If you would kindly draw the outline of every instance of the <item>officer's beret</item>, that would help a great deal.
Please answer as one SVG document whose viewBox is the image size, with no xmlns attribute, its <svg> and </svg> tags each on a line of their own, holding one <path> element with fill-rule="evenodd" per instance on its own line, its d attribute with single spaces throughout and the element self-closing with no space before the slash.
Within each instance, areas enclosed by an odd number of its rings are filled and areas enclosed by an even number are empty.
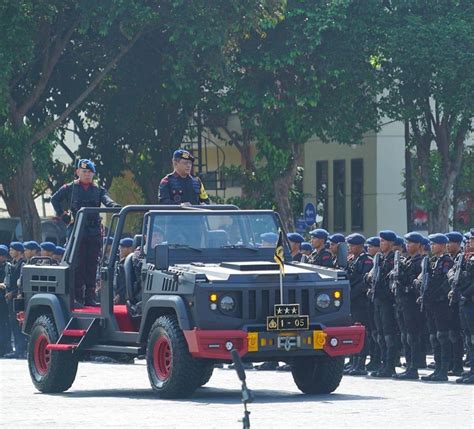
<svg viewBox="0 0 474 429">
<path fill-rule="evenodd" d="M 56 246 L 54 253 L 56 255 L 63 255 L 65 252 L 65 248 L 60 246 Z"/>
<path fill-rule="evenodd" d="M 182 159 L 187 160 L 194 161 L 194 157 L 193 156 L 189 151 L 181 149 L 177 149 L 173 154 L 173 159 L 176 160 Z"/>
<path fill-rule="evenodd" d="M 361 245 L 365 243 L 366 242 L 366 238 L 361 234 L 357 233 L 352 233 L 354 234 L 350 234 L 346 239 L 347 243 L 350 244 L 357 245 Z"/>
<path fill-rule="evenodd" d="M 23 243 L 24 249 L 33 250 L 35 250 L 40 251 L 41 249 L 40 245 L 35 241 L 28 241 Z"/>
<path fill-rule="evenodd" d="M 1 246 L 0 244 L 0 256 L 8 257 L 9 253 L 9 251 L 8 247 L 2 244 Z"/>
<path fill-rule="evenodd" d="M 95 165 L 91 160 L 87 159 L 80 159 L 77 164 L 77 168 L 80 169 L 86 169 L 90 170 L 94 173 L 96 173 L 96 170 Z"/>
<path fill-rule="evenodd" d="M 260 238 L 264 241 L 271 243 L 276 243 L 278 239 L 278 234 L 277 234 L 273 232 L 268 232 L 266 233 L 262 233 L 260 236 Z"/>
<path fill-rule="evenodd" d="M 113 236 L 107 236 L 109 237 L 104 237 L 103 240 L 103 245 L 111 245 L 113 242 Z"/>
<path fill-rule="evenodd" d="M 345 237 L 343 234 L 337 233 L 335 234 L 329 235 L 328 240 L 332 243 L 338 244 L 339 243 L 345 242 Z"/>
<path fill-rule="evenodd" d="M 42 242 L 40 245 L 41 249 L 45 251 L 51 252 L 55 252 L 56 248 L 56 245 L 52 242 L 46 241 L 48 242 Z"/>
<path fill-rule="evenodd" d="M 400 236 L 397 235 L 395 241 L 394 240 L 394 245 L 398 246 L 402 246 L 406 243 L 404 243 L 404 238 Z"/>
<path fill-rule="evenodd" d="M 390 242 L 395 242 L 397 237 L 396 233 L 390 230 L 383 230 L 379 232 L 379 236 L 380 238 Z"/>
<path fill-rule="evenodd" d="M 302 243 L 304 240 L 303 236 L 301 234 L 293 232 L 294 233 L 288 233 L 287 236 L 288 240 L 297 243 Z"/>
<path fill-rule="evenodd" d="M 423 244 L 425 246 L 429 245 L 427 246 L 429 246 L 430 242 L 428 238 L 427 237 L 423 237 L 422 245 Z"/>
<path fill-rule="evenodd" d="M 301 251 L 307 251 L 311 252 L 314 250 L 309 242 L 302 242 L 300 247 Z"/>
<path fill-rule="evenodd" d="M 449 242 L 462 243 L 464 237 L 463 236 L 460 232 L 454 231 L 453 232 L 449 232 L 445 234 L 448 239 Z"/>
<path fill-rule="evenodd" d="M 24 252 L 24 246 L 21 242 L 15 241 L 10 243 L 10 248 L 11 248 L 17 251 Z"/>
<path fill-rule="evenodd" d="M 375 236 L 368 238 L 366 241 L 367 245 L 373 246 L 374 247 L 380 247 L 380 238 L 376 236 Z"/>
<path fill-rule="evenodd" d="M 126 238 L 122 238 L 119 243 L 121 247 L 132 247 L 133 245 L 133 239 L 128 237 Z"/>
<path fill-rule="evenodd" d="M 441 233 L 434 233 L 436 234 L 431 234 L 428 236 L 429 240 L 433 243 L 440 244 L 445 244 L 449 241 L 447 236 Z"/>
<path fill-rule="evenodd" d="M 474 228 L 471 228 L 470 231 L 470 236 L 471 238 L 474 237 Z"/>
<path fill-rule="evenodd" d="M 407 241 L 414 243 L 424 244 L 424 239 L 425 239 L 420 233 L 416 232 L 409 232 L 404 236 Z"/>
<path fill-rule="evenodd" d="M 325 229 L 320 228 L 310 231 L 310 236 L 314 238 L 317 238 L 326 240 L 329 234 Z"/>
</svg>

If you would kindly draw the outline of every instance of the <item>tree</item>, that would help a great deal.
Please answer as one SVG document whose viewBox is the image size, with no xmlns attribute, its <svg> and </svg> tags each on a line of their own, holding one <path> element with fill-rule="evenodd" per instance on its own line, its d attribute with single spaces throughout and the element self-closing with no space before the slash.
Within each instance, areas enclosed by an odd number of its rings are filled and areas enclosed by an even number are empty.
<svg viewBox="0 0 474 429">
<path fill-rule="evenodd" d="M 97 3 L 69 1 L 42 1 L 23 0 L 14 2 L 2 1 L 0 5 L 0 29 L 2 33 L 0 44 L 0 119 L 0 155 L 9 155 L 12 162 L 2 173 L 3 196 L 10 214 L 21 216 L 26 239 L 40 237 L 40 223 L 32 192 L 36 178 L 33 157 L 40 146 L 51 144 L 53 132 L 93 91 L 140 37 L 144 24 L 153 17 L 153 11 L 142 2 L 131 0 L 127 2 L 109 0 Z M 65 52 L 73 46 L 83 43 L 87 35 L 95 34 L 92 39 L 100 40 L 116 30 L 122 36 L 112 56 L 103 58 L 101 63 L 93 64 L 87 69 L 88 79 L 77 97 L 69 100 L 64 110 L 55 116 L 45 109 L 54 90 L 51 86 L 51 78 Z"/>
<path fill-rule="evenodd" d="M 426 195 L 426 207 L 428 211 L 428 232 L 447 231 L 449 226 L 449 214 L 453 189 L 460 170 L 466 138 L 472 130 L 474 87 L 472 48 L 474 44 L 474 4 L 469 1 L 454 1 L 434 2 L 421 0 L 385 2 L 385 8 L 374 5 L 371 13 L 377 17 L 378 47 L 372 61 L 378 70 L 379 88 L 381 94 L 380 105 L 381 111 L 392 119 L 406 121 L 409 126 L 409 144 L 415 148 L 416 156 Z M 437 180 L 430 180 L 432 156 L 439 157 L 439 168 Z"/>
</svg>

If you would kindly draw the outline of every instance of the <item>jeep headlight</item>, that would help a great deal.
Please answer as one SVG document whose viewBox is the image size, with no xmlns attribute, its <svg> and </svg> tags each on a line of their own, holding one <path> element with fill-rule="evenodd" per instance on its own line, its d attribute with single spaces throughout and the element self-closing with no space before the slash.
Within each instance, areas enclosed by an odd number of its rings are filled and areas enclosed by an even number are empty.
<svg viewBox="0 0 474 429">
<path fill-rule="evenodd" d="M 321 309 L 326 309 L 329 307 L 331 300 L 330 296 L 329 295 L 325 293 L 322 293 L 318 295 L 316 299 L 316 306 Z"/>
<path fill-rule="evenodd" d="M 220 301 L 220 306 L 221 310 L 229 312 L 232 312 L 235 308 L 235 301 L 233 297 L 229 296 L 224 296 Z"/>
</svg>

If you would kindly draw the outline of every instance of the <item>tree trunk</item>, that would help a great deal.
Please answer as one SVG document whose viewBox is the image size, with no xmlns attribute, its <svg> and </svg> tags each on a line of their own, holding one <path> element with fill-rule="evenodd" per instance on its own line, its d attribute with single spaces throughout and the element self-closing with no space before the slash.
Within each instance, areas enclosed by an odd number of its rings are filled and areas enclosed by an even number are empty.
<svg viewBox="0 0 474 429">
<path fill-rule="evenodd" d="M 24 158 L 12 180 L 11 185 L 13 190 L 12 195 L 13 205 L 19 208 L 19 215 L 21 219 L 23 235 L 23 241 L 32 240 L 41 241 L 41 222 L 38 214 L 33 195 L 33 189 L 35 180 L 35 176 L 32 159 L 31 150 L 26 150 L 24 154 Z"/>
<path fill-rule="evenodd" d="M 290 191 L 295 179 L 297 167 L 301 159 L 303 144 L 293 144 L 293 153 L 289 160 L 287 168 L 280 177 L 276 178 L 274 182 L 274 187 L 275 199 L 278 213 L 279 213 L 283 224 L 287 230 L 292 233 L 295 229 L 294 218 L 289 196 L 290 196 Z"/>
<path fill-rule="evenodd" d="M 428 232 L 431 233 L 441 232 L 442 233 L 449 231 L 449 220 L 450 198 L 450 191 L 446 190 L 447 194 L 439 199 L 438 200 L 438 204 L 433 206 L 428 212 Z"/>
<path fill-rule="evenodd" d="M 405 120 L 405 186 L 406 208 L 407 227 L 410 232 L 413 227 L 412 215 L 413 213 L 413 201 L 412 197 L 413 181 L 412 156 L 410 144 L 410 133 L 409 122 Z"/>
</svg>

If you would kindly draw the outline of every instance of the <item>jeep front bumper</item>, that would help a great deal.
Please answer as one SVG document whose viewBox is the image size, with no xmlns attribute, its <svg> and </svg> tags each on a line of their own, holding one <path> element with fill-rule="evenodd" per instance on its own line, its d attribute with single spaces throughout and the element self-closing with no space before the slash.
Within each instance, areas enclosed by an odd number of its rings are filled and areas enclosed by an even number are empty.
<svg viewBox="0 0 474 429">
<path fill-rule="evenodd" d="M 293 357 L 323 355 L 335 356 L 357 354 L 362 350 L 364 343 L 365 327 L 361 325 L 342 327 L 328 327 L 316 330 L 294 331 L 248 332 L 241 330 L 203 330 L 195 328 L 184 332 L 190 353 L 193 357 L 228 361 L 231 360 L 230 350 L 236 349 L 244 361 L 278 360 L 284 360 Z"/>
</svg>

